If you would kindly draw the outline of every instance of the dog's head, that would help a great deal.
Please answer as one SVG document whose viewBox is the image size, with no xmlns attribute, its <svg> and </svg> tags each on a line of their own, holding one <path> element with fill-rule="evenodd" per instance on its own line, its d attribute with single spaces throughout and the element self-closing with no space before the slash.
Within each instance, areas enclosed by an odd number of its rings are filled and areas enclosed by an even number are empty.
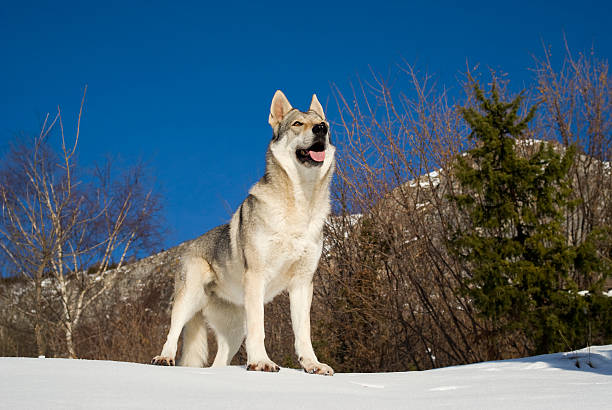
<svg viewBox="0 0 612 410">
<path fill-rule="evenodd" d="M 311 169 L 315 169 L 333 160 L 334 149 L 330 142 L 329 127 L 323 109 L 316 96 L 313 95 L 309 110 L 305 112 L 293 108 L 283 93 L 279 89 L 275 94 L 272 101 L 269 119 L 269 123 L 273 129 L 273 144 L 283 146 L 300 166 Z"/>
</svg>

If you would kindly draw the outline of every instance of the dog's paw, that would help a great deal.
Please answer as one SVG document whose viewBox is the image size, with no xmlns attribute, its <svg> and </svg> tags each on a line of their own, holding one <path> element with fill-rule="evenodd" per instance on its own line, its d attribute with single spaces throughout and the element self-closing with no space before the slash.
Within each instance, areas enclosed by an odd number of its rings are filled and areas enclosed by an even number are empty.
<svg viewBox="0 0 612 410">
<path fill-rule="evenodd" d="M 334 370 L 329 366 L 327 364 L 321 363 L 317 361 L 312 361 L 314 360 L 300 358 L 300 363 L 306 373 L 315 374 L 330 376 L 334 375 Z"/>
<path fill-rule="evenodd" d="M 250 371 L 278 372 L 280 369 L 280 367 L 270 360 L 262 360 L 247 364 L 246 369 Z"/>
<path fill-rule="evenodd" d="M 164 366 L 175 366 L 175 360 L 167 357 L 161 356 L 156 356 L 152 359 L 151 364 L 155 365 Z"/>
</svg>

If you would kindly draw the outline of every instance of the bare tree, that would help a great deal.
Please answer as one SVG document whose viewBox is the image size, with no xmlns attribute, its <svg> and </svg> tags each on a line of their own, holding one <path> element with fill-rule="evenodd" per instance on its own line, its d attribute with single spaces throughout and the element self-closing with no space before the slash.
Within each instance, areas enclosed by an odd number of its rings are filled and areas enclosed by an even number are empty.
<svg viewBox="0 0 612 410">
<path fill-rule="evenodd" d="M 44 354 L 45 346 L 43 326 L 59 327 L 63 332 L 66 352 L 69 357 L 77 357 L 74 340 L 75 331 L 89 308 L 111 286 L 113 279 L 128 256 L 155 245 L 159 237 L 158 219 L 160 208 L 159 198 L 150 189 L 146 189 L 142 167 L 133 167 L 119 180 L 112 178 L 110 164 L 98 168 L 92 173 L 83 172 L 76 160 L 84 93 L 73 143 L 68 143 L 59 107 L 54 118 L 46 117 L 39 135 L 29 143 L 16 144 L 7 156 L 0 178 L 0 239 L 0 246 L 13 271 L 26 279 L 34 290 L 33 309 L 22 309 L 22 312 L 33 318 L 38 354 Z M 59 127 L 59 149 L 56 153 L 49 143 L 51 132 Z M 117 269 L 108 269 L 113 262 Z"/>
<path fill-rule="evenodd" d="M 600 257 L 611 263 L 610 253 L 612 232 L 612 170 L 610 164 L 612 157 L 612 90 L 609 77 L 609 64 L 606 60 L 599 58 L 593 50 L 588 53 L 572 53 L 566 42 L 563 56 L 558 66 L 554 63 L 553 54 L 550 48 L 545 47 L 542 57 L 536 59 L 534 71 L 537 84 L 537 91 L 534 96 L 540 104 L 537 121 L 537 133 L 541 138 L 556 141 L 565 146 L 574 144 L 580 149 L 571 172 L 574 180 L 573 198 L 576 206 L 568 211 L 566 224 L 568 239 L 572 246 L 592 240 L 599 249 Z M 587 289 L 589 284 L 575 278 L 583 289 Z"/>
</svg>

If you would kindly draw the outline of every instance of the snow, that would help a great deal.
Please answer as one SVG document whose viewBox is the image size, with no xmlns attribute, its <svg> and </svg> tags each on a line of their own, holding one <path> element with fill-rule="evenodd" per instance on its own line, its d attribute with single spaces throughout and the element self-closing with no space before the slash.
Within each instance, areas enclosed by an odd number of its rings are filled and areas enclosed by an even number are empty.
<svg viewBox="0 0 612 410">
<path fill-rule="evenodd" d="M 587 290 L 582 290 L 577 292 L 577 294 L 581 296 L 586 296 L 590 294 L 591 293 Z M 611 289 L 607 291 L 602 291 L 602 295 L 608 297 L 612 297 L 612 289 Z"/>
<path fill-rule="evenodd" d="M 441 167 L 438 171 L 434 170 L 418 178 L 418 180 L 413 180 L 409 182 L 409 186 L 413 188 L 418 185 L 422 188 L 437 187 L 440 183 L 440 174 L 444 171 Z"/>
<path fill-rule="evenodd" d="M 537 139 L 517 139 L 516 142 L 518 145 L 522 145 L 531 146 L 538 145 L 544 141 Z"/>
<path fill-rule="evenodd" d="M 310 375 L 294 369 L 283 369 L 278 373 L 247 372 L 242 366 L 219 368 L 173 368 L 121 362 L 33 358 L 0 358 L 0 408 L 21 409 L 41 408 L 50 409 L 113 409 L 117 408 L 182 409 L 197 408 L 220 409 L 262 409 L 279 408 L 302 409 L 393 409 L 401 408 L 504 409 L 518 408 L 543 409 L 612 408 L 612 345 L 591 348 L 590 357 L 586 349 L 577 352 L 553 354 L 513 360 L 490 362 L 418 372 L 359 374 L 337 374 L 332 377 Z"/>
</svg>

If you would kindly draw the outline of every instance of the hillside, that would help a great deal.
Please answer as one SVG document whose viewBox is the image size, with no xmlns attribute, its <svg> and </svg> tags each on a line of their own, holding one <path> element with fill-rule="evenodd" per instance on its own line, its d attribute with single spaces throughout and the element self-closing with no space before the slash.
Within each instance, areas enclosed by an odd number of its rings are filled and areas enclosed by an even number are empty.
<svg viewBox="0 0 612 410">
<path fill-rule="evenodd" d="M 612 379 L 612 345 L 592 347 L 590 355 L 587 351 L 546 355 L 513 360 L 490 362 L 419 372 L 359 374 L 355 373 L 337 374 L 332 377 L 312 376 L 296 370 L 282 369 L 280 373 L 262 373 L 248 372 L 241 366 L 210 369 L 172 368 L 120 362 L 56 359 L 0 358 L 0 408 L 21 409 L 39 408 L 52 409 L 168 408 L 257 409 L 281 408 L 352 409 L 443 408 L 463 409 L 494 408 L 499 410 L 514 408 L 547 409 L 603 408 L 610 407 Z"/>
</svg>

